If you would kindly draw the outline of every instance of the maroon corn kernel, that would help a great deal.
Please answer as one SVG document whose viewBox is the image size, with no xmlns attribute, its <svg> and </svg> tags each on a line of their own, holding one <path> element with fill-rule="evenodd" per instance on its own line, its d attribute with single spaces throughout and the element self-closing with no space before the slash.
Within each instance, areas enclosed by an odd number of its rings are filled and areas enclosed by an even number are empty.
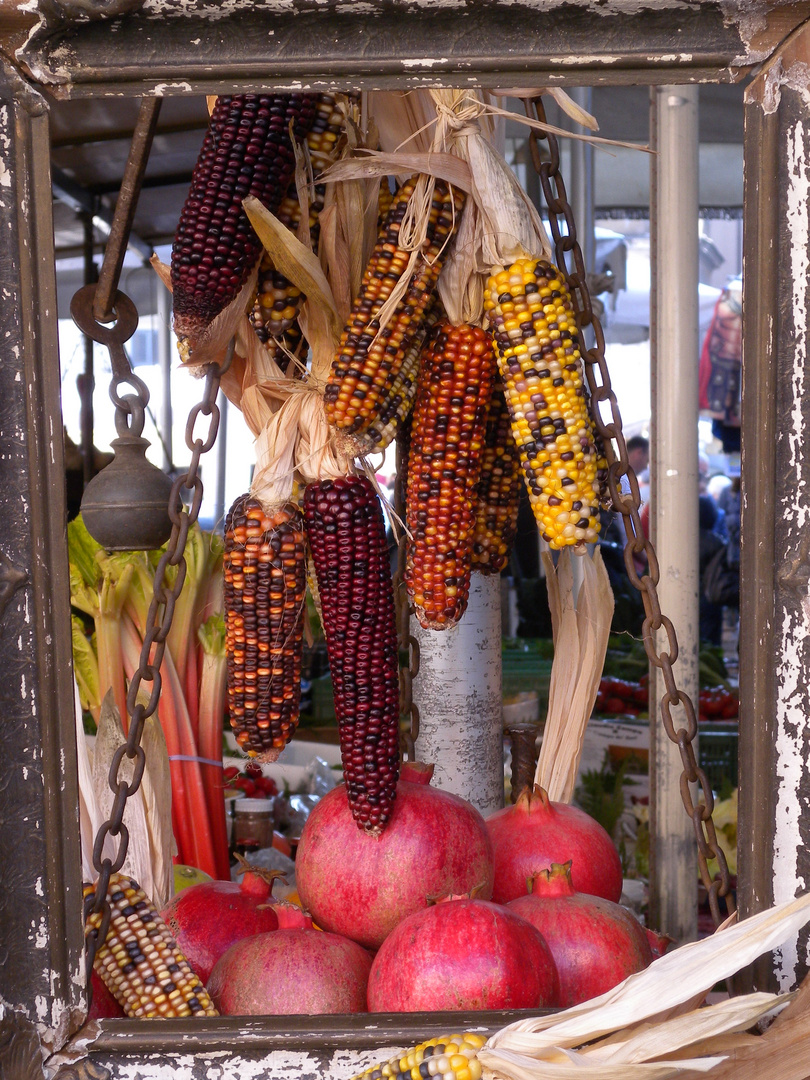
<svg viewBox="0 0 810 1080">
<path fill-rule="evenodd" d="M 175 329 L 180 337 L 203 329 L 236 297 L 260 255 L 261 244 L 242 207 L 242 200 L 252 194 L 274 213 L 285 195 L 294 173 L 295 161 L 289 134 L 291 120 L 297 137 L 304 137 L 314 121 L 315 101 L 312 96 L 297 94 L 219 96 L 213 110 L 175 236 L 171 264 Z"/>
<path fill-rule="evenodd" d="M 224 580 L 228 705 L 230 722 L 240 748 L 250 755 L 275 759 L 295 732 L 299 715 L 307 559 L 302 515 L 298 509 L 289 505 L 268 516 L 259 502 L 248 494 L 239 497 L 230 509 L 225 523 Z"/>
<path fill-rule="evenodd" d="M 308 485 L 304 500 L 304 517 L 317 579 L 332 680 L 347 795 L 357 826 L 372 833 L 381 833 L 391 815 L 398 776 L 399 677 L 394 596 L 382 508 L 373 487 L 366 477 L 350 476 Z"/>
</svg>

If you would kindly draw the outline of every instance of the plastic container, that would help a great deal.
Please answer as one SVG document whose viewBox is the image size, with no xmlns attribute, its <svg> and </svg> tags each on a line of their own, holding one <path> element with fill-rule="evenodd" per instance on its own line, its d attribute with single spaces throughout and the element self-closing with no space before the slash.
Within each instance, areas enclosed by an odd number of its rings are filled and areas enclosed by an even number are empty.
<svg viewBox="0 0 810 1080">
<path fill-rule="evenodd" d="M 275 799 L 264 799 L 246 798 L 236 800 L 234 804 L 234 843 L 237 847 L 248 846 L 246 847 L 268 848 L 272 846 L 275 821 Z"/>
</svg>

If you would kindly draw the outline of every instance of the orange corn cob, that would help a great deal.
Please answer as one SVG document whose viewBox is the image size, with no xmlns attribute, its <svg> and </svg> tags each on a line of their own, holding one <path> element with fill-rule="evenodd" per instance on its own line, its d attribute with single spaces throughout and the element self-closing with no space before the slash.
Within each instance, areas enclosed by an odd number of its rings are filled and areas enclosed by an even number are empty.
<svg viewBox="0 0 810 1080">
<path fill-rule="evenodd" d="M 495 374 L 494 347 L 490 333 L 466 323 L 455 327 L 446 319 L 438 323 L 422 353 L 412 425 L 407 485 L 407 525 L 411 534 L 406 565 L 406 585 L 420 623 L 424 628 L 443 629 L 454 626 L 465 612 L 469 594 L 476 493 L 480 477 L 482 452 L 488 411 Z"/>
</svg>

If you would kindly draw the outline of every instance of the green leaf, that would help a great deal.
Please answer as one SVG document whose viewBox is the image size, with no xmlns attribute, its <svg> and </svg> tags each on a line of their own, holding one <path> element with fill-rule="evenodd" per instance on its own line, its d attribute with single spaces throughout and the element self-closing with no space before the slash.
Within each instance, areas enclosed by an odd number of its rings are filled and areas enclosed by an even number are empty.
<svg viewBox="0 0 810 1080">
<path fill-rule="evenodd" d="M 81 619 L 74 615 L 71 621 L 74 671 L 79 691 L 80 701 L 83 709 L 95 712 L 99 709 L 101 704 L 99 686 L 98 660 L 91 641 L 85 632 Z"/>
</svg>

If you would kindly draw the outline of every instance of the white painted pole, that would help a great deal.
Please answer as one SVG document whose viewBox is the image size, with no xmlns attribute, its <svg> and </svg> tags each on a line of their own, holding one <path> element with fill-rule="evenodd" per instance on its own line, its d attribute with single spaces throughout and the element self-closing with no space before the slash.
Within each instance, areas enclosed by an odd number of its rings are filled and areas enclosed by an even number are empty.
<svg viewBox="0 0 810 1080">
<path fill-rule="evenodd" d="M 699 630 L 698 586 L 698 87 L 663 86 L 653 89 L 653 115 L 652 201 L 653 312 L 652 327 L 652 537 L 660 565 L 659 599 L 662 613 L 669 617 L 677 633 L 680 651 L 673 671 L 679 687 L 697 703 Z M 652 667 L 651 750 L 651 924 L 680 941 L 696 938 L 698 865 L 694 830 L 681 801 L 680 780 L 683 768 L 678 746 L 671 742 L 662 726 L 659 704 L 665 689 L 659 670 Z M 676 731 L 685 725 L 683 709 L 679 706 L 671 708 Z M 668 648 L 666 634 L 661 630 L 655 637 L 658 653 Z"/>
<path fill-rule="evenodd" d="M 504 800 L 503 737 L 501 677 L 501 588 L 499 575 L 485 576 L 473 572 L 468 608 L 458 626 L 446 631 L 425 630 L 412 618 L 412 630 L 419 643 L 420 655 L 419 672 L 413 683 L 413 699 L 420 711 L 419 734 L 416 744 L 416 755 L 419 760 L 435 764 L 433 785 L 469 800 L 485 816 L 501 808 Z"/>
</svg>

